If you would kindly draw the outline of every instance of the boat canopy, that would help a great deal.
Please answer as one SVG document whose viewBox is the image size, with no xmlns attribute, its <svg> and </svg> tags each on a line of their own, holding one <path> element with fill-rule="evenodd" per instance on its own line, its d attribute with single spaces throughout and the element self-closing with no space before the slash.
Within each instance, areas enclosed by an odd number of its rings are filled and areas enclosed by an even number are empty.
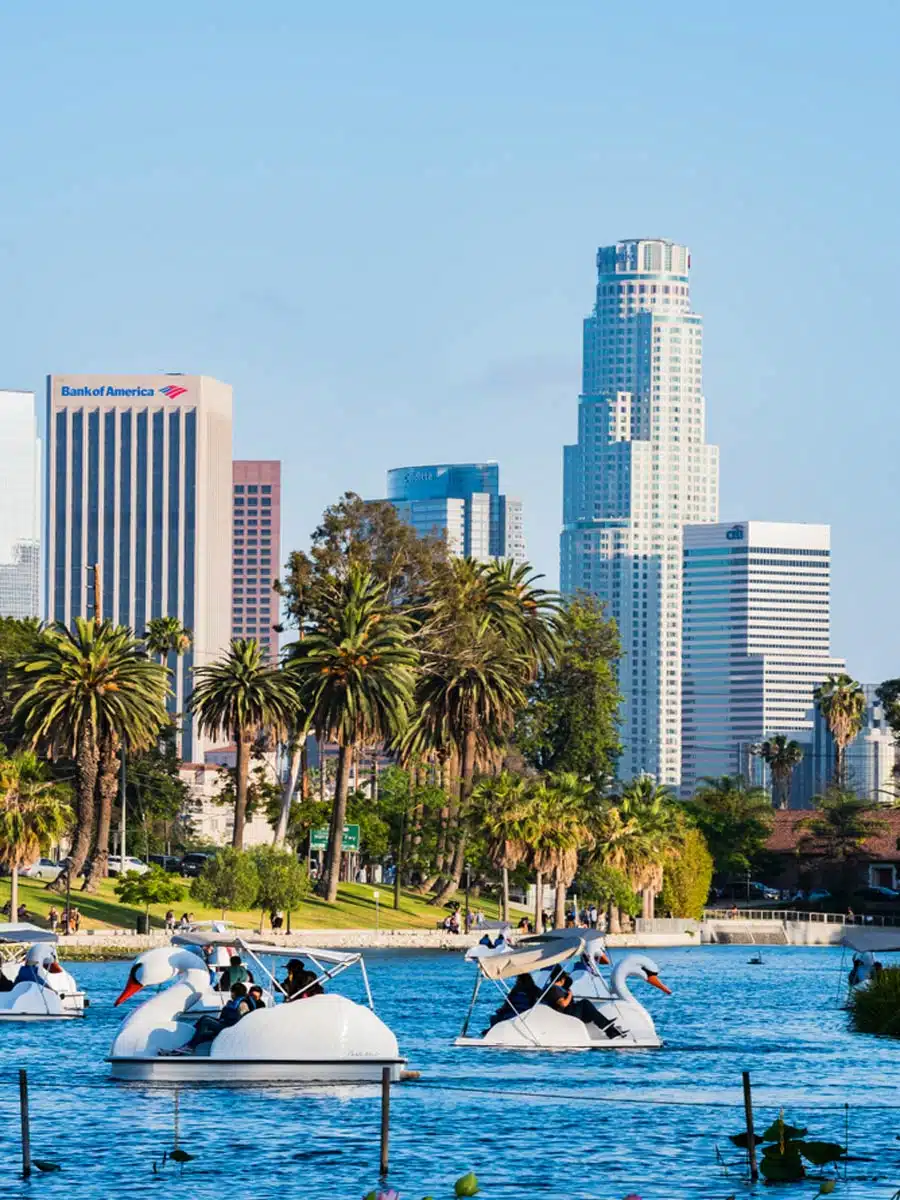
<svg viewBox="0 0 900 1200">
<path fill-rule="evenodd" d="M 172 937 L 172 944 L 192 948 L 201 948 L 207 946 L 223 946 L 234 947 L 240 940 L 235 932 L 222 932 L 211 930 L 205 932 L 197 930 L 191 930 L 180 933 L 176 932 Z"/>
<path fill-rule="evenodd" d="M 540 944 L 521 944 L 505 953 L 496 953 L 487 955 L 477 960 L 483 975 L 487 978 L 495 980 L 504 979 L 544 969 L 567 960 L 582 953 L 584 949 L 584 940 L 578 939 L 575 941 L 549 940 Z"/>
<path fill-rule="evenodd" d="M 288 959 L 306 957 L 336 964 L 345 963 L 349 965 L 357 961 L 362 957 L 360 952 L 343 952 L 304 946 L 287 946 L 253 942 L 238 937 L 236 944 L 254 954 Z"/>
<path fill-rule="evenodd" d="M 562 929 L 551 930 L 541 934 L 535 934 L 520 938 L 518 942 L 519 946 L 554 945 L 560 948 L 564 945 L 573 946 L 581 942 L 583 950 L 592 954 L 597 952 L 599 942 L 601 948 L 605 947 L 605 934 L 598 930 L 574 927 Z"/>
<path fill-rule="evenodd" d="M 0 943 L 32 944 L 37 943 L 58 943 L 58 936 L 49 930 L 30 923 L 0 923 Z"/>
<path fill-rule="evenodd" d="M 845 929 L 843 940 L 844 945 L 860 952 L 900 952 L 900 929 L 852 927 Z"/>
</svg>

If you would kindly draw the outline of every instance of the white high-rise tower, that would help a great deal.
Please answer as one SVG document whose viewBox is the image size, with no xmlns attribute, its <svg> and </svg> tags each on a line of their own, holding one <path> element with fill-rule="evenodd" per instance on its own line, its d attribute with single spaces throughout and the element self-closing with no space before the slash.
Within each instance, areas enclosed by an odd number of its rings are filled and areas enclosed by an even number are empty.
<svg viewBox="0 0 900 1200">
<path fill-rule="evenodd" d="M 592 593 L 606 601 L 619 626 L 623 652 L 619 678 L 623 697 L 621 778 L 649 772 L 662 783 L 678 785 L 681 767 L 681 653 L 682 525 L 718 520 L 718 448 L 705 443 L 702 379 L 702 318 L 689 307 L 689 249 L 660 239 L 636 239 L 601 248 L 597 253 L 598 281 L 594 312 L 584 322 L 583 381 L 579 407 L 578 444 L 564 448 L 564 507 L 561 546 L 561 588 L 565 594 Z"/>
</svg>

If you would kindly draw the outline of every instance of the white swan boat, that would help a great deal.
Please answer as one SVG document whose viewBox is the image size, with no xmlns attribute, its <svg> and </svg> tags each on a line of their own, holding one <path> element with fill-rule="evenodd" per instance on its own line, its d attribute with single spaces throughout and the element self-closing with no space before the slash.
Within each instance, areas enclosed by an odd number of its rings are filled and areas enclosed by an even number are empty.
<svg viewBox="0 0 900 1200">
<path fill-rule="evenodd" d="M 57 955 L 57 934 L 30 923 L 1 923 L 0 928 L 0 1022 L 19 1021 L 67 1020 L 84 1016 L 88 1001 L 71 974 L 60 965 Z"/>
<path fill-rule="evenodd" d="M 584 937 L 585 931 L 569 930 L 524 940 L 516 945 L 477 957 L 479 972 L 462 1032 L 455 1042 L 457 1046 L 520 1049 L 606 1049 L 656 1047 L 663 1045 L 649 1013 L 636 999 L 627 984 L 630 978 L 640 978 L 670 995 L 668 987 L 659 979 L 659 969 L 653 960 L 642 954 L 630 954 L 615 966 L 608 986 L 596 966 L 606 954 L 600 949 L 598 937 Z M 502 1002 L 488 1029 L 479 1037 L 468 1037 L 468 1028 L 481 984 L 485 978 L 496 985 Z M 560 1011 L 543 1002 L 555 979 L 552 968 L 580 964 L 584 970 L 573 974 L 571 1011 Z M 523 994 L 529 995 L 525 1006 L 520 1002 Z M 510 987 L 508 980 L 518 980 Z"/>
<path fill-rule="evenodd" d="M 147 986 L 165 985 L 127 1016 L 114 1039 L 108 1057 L 113 1078 L 169 1083 L 194 1082 L 241 1083 L 266 1082 L 337 1083 L 380 1082 L 385 1066 L 396 1081 L 405 1065 L 393 1032 L 376 1016 L 362 955 L 302 947 L 274 946 L 228 935 L 188 933 L 174 938 L 171 946 L 150 950 L 136 958 L 117 1005 Z M 175 1053 L 187 1047 L 199 1019 L 219 1010 L 228 997 L 212 986 L 209 957 L 223 948 L 240 955 L 264 991 L 267 1006 L 249 1013 L 192 1053 Z M 323 985 L 354 966 L 360 967 L 367 1003 L 362 1005 L 336 993 L 312 994 L 287 1003 L 274 971 L 278 959 L 302 959 L 315 965 L 315 984 Z"/>
</svg>

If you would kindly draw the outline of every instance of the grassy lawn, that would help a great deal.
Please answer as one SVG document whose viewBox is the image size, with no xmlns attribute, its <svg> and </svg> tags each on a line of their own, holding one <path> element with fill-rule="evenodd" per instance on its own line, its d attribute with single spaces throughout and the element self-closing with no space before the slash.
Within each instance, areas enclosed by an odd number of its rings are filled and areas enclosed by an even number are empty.
<svg viewBox="0 0 900 1200">
<path fill-rule="evenodd" d="M 393 887 L 345 883 L 340 886 L 338 903 L 331 905 L 312 895 L 291 916 L 292 932 L 307 929 L 374 929 L 376 925 L 376 907 L 373 892 L 379 892 L 379 927 L 383 929 L 432 929 L 446 915 L 446 911 L 430 905 L 418 893 L 402 890 L 399 910 L 393 909 Z M 81 930 L 116 927 L 134 930 L 138 910 L 120 903 L 113 889 L 114 880 L 105 880 L 95 895 L 73 890 L 71 903 L 81 912 Z M 66 898 L 46 889 L 46 884 L 19 880 L 19 901 L 39 923 L 43 923 L 52 904 L 62 913 Z M 185 882 L 184 900 L 171 904 L 151 906 L 151 925 L 163 928 L 166 909 L 171 907 L 178 917 L 188 910 L 197 921 L 221 918 L 221 911 L 206 908 L 191 899 L 189 893 L 190 882 Z M 260 913 L 256 912 L 228 912 L 227 919 L 239 927 L 258 928 Z M 497 918 L 497 904 L 492 900 L 480 897 L 471 901 L 473 910 L 480 908 L 488 918 Z M 8 883 L 0 888 L 4 903 L 8 898 Z M 461 890 L 457 897 L 462 904 L 465 895 Z"/>
</svg>

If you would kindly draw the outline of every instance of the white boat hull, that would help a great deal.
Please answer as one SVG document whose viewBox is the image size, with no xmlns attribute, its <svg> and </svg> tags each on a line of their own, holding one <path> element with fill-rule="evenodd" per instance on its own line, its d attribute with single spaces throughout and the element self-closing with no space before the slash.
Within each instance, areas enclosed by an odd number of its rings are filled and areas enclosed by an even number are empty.
<svg viewBox="0 0 900 1200">
<path fill-rule="evenodd" d="M 224 1085 L 250 1083 L 381 1083 L 385 1066 L 390 1069 L 392 1082 L 398 1082 L 406 1063 L 406 1059 L 286 1060 L 230 1060 L 205 1056 L 195 1057 L 176 1057 L 138 1058 L 109 1058 L 112 1079 L 158 1083 L 212 1083 Z"/>
<path fill-rule="evenodd" d="M 605 1028 L 562 1013 L 540 1003 L 520 1015 L 497 1022 L 477 1038 L 462 1036 L 456 1039 L 455 1045 L 463 1047 L 483 1047 L 522 1050 L 602 1050 L 630 1048 L 659 1048 L 662 1044 L 649 1015 L 640 1005 L 614 1001 L 597 1006 Z"/>
</svg>

